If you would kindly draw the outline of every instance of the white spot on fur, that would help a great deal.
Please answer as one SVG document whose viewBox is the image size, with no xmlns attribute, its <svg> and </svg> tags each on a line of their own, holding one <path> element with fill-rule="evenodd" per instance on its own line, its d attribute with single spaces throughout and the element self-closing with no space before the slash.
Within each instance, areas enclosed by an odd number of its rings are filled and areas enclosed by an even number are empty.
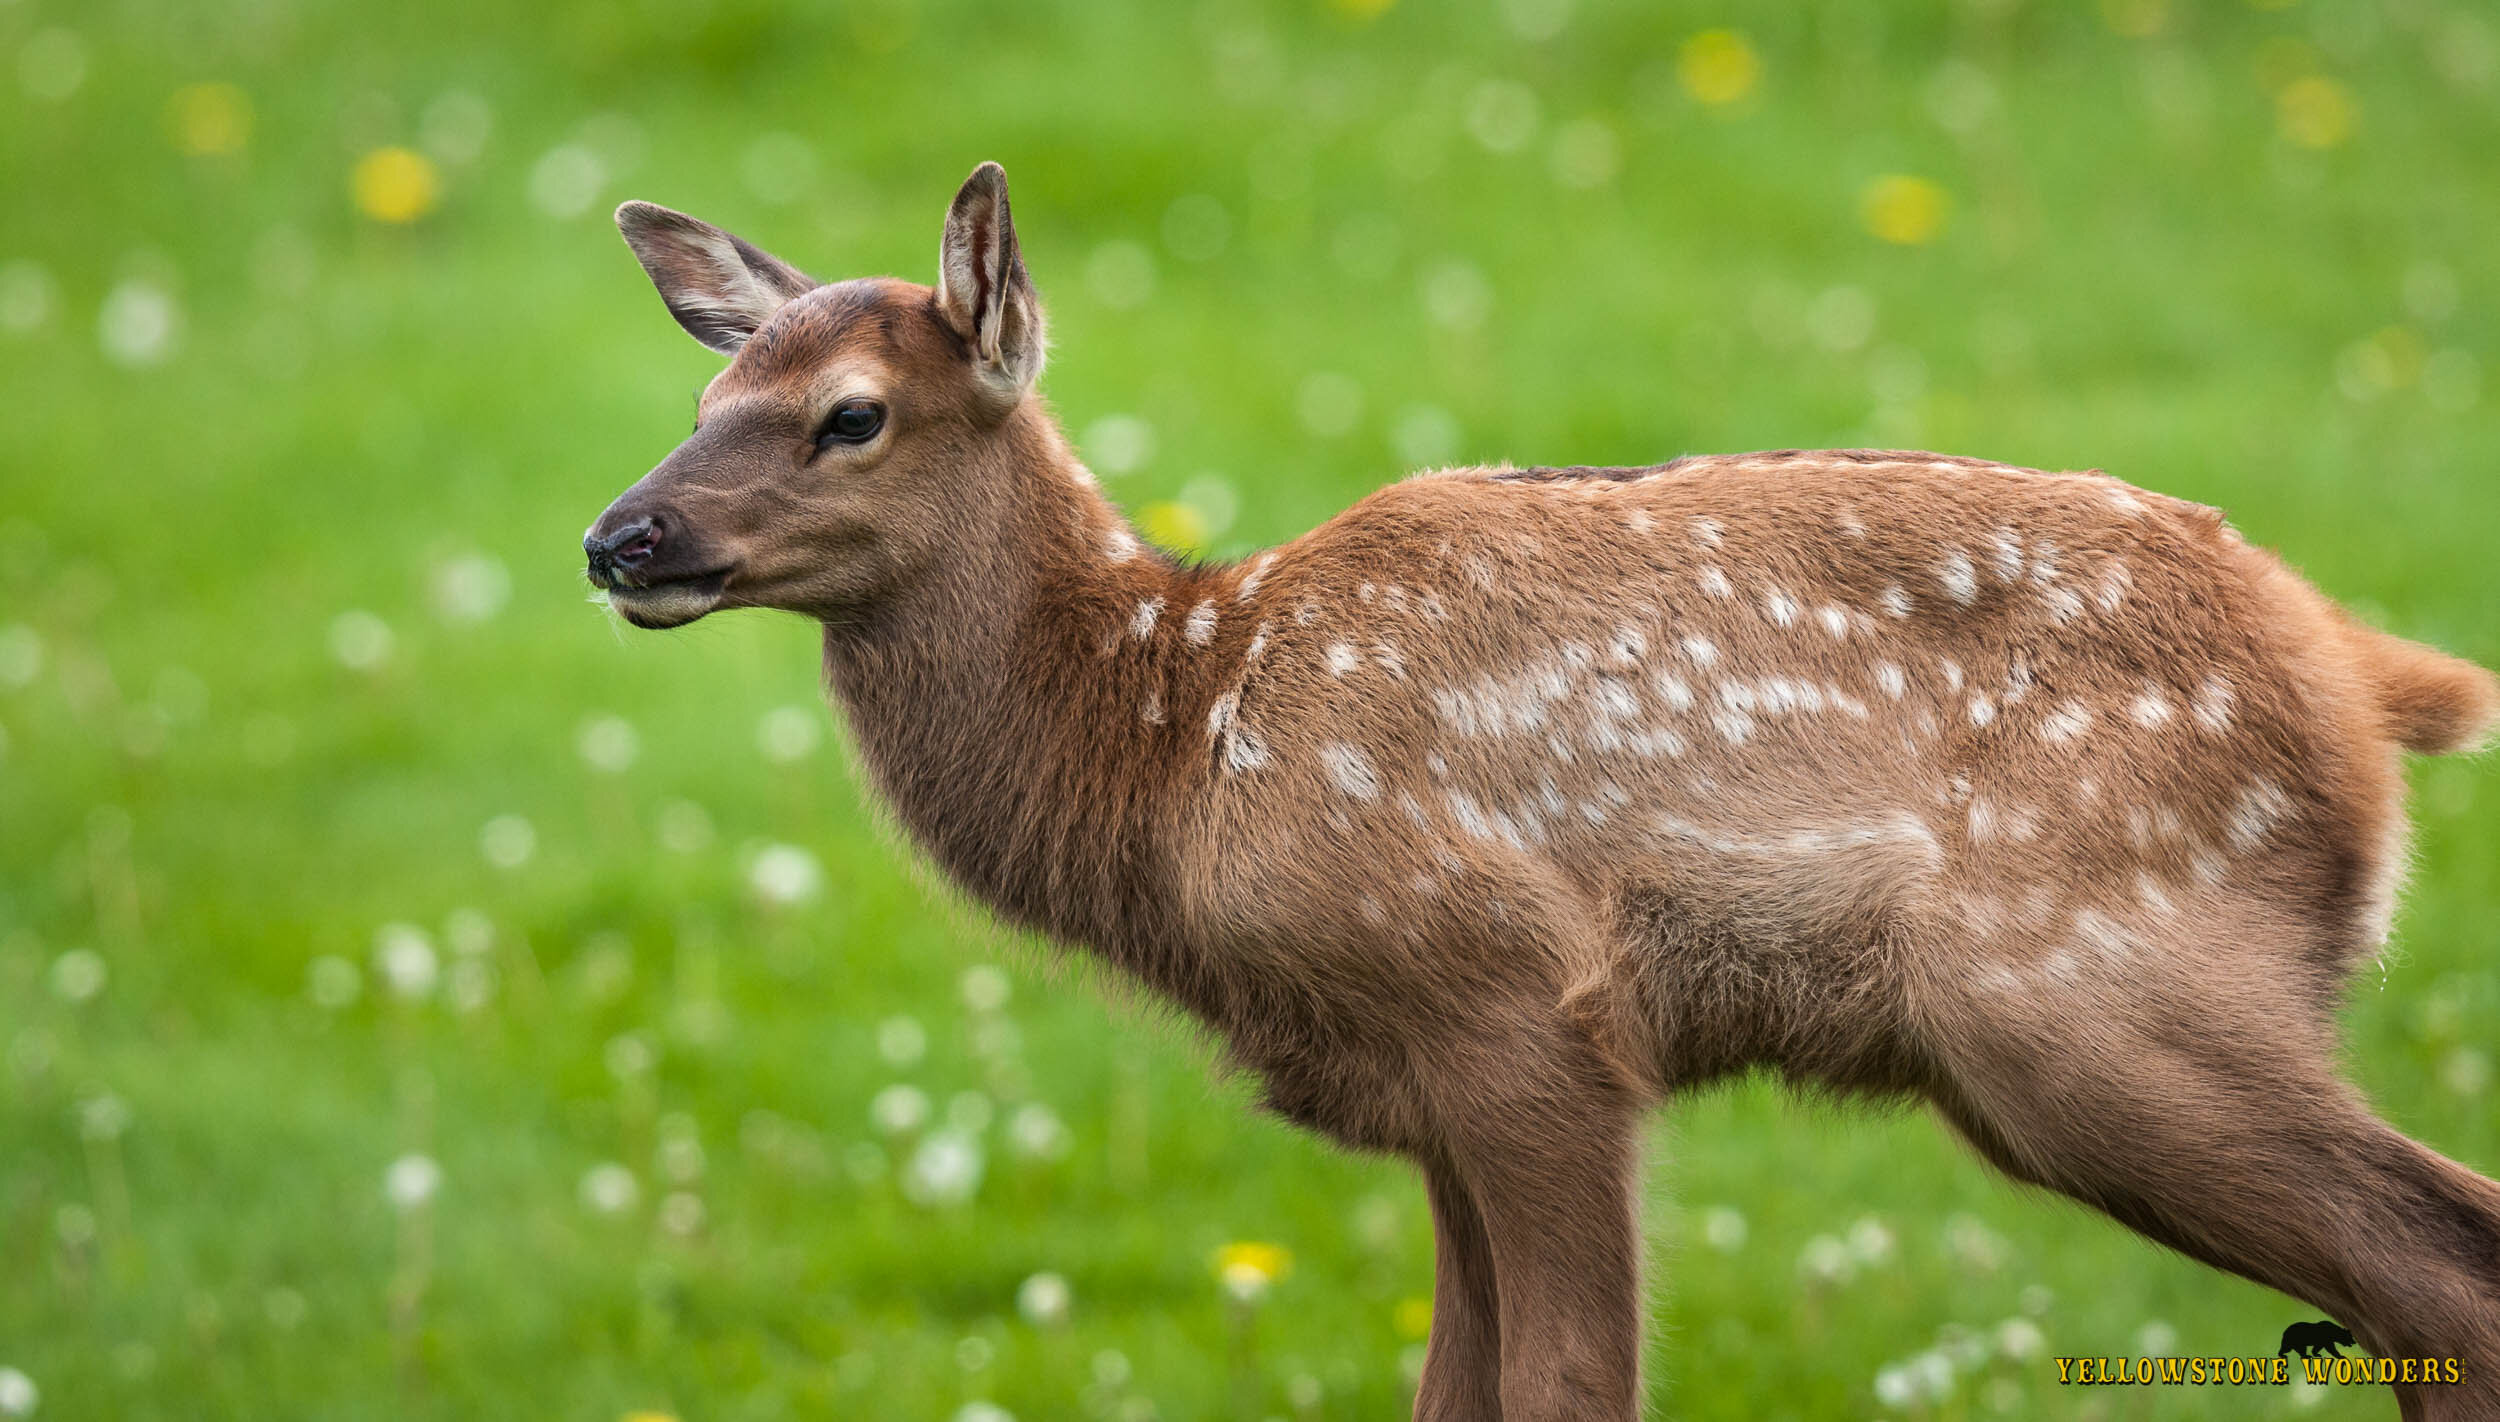
<svg viewBox="0 0 2500 1422">
<path fill-rule="evenodd" d="M 2039 733 L 2043 740 L 2055 744 L 2071 742 L 2085 733 L 2093 722 L 2093 713 L 2079 702 L 2068 700 L 2055 709 L 2040 724 Z"/>
<path fill-rule="evenodd" d="M 1949 692 L 1959 692 L 1965 683 L 1964 672 L 1958 662 L 1950 658 L 1941 658 L 1939 662 L 1939 672 L 1944 679 Z"/>
<path fill-rule="evenodd" d="M 1156 624 L 1164 605 L 1164 599 L 1159 595 L 1139 604 L 1129 624 L 1129 631 L 1132 637 L 1142 640 L 1150 636 Z"/>
<path fill-rule="evenodd" d="M 1654 530 L 1655 520 L 1645 509 L 1633 508 L 1625 514 L 1625 525 L 1633 534 L 1645 536 Z"/>
<path fill-rule="evenodd" d="M 1149 689 L 1141 706 L 1140 712 L 1141 720 L 1148 725 L 1161 725 L 1165 719 L 1165 713 L 1159 689 Z"/>
<path fill-rule="evenodd" d="M 1978 587 L 1974 565 L 1967 554 L 1958 549 L 1952 551 L 1937 568 L 1937 578 L 1948 597 L 1959 604 L 1969 605 L 1976 599 Z"/>
<path fill-rule="evenodd" d="M 2145 504 L 2126 488 L 2113 485 L 2105 489 L 2105 496 L 2112 507 L 2121 513 L 2131 517 L 2141 516 L 2146 510 Z"/>
<path fill-rule="evenodd" d="M 1984 799 L 1974 798 L 1967 809 L 1968 837 L 1975 842 L 1993 839 L 1997 820 L 1992 805 Z"/>
<path fill-rule="evenodd" d="M 2147 729 L 2156 728 L 2168 722 L 2175 714 L 2171 704 L 2159 687 L 2147 683 L 2144 689 L 2129 703 L 2129 716 L 2140 726 Z"/>
<path fill-rule="evenodd" d="M 1850 618 L 1848 612 L 1837 605 L 1825 604 L 1817 611 L 1817 617 L 1828 634 L 1835 640 L 1845 639 L 1850 627 Z"/>
<path fill-rule="evenodd" d="M 2166 917 L 2176 913 L 2176 906 L 2162 887 L 2149 873 L 2139 872 L 2136 877 L 2135 888 L 2138 901 L 2147 909 Z"/>
<path fill-rule="evenodd" d="M 1753 728 L 1752 719 L 1740 711 L 1724 708 L 1712 714 L 1713 725 L 1730 744 L 1742 744 L 1748 739 Z"/>
<path fill-rule="evenodd" d="M 1610 656 L 1614 665 L 1621 667 L 1630 667 L 1646 655 L 1647 645 L 1645 636 L 1640 629 L 1629 624 L 1619 624 L 1615 629 L 1610 649 Z"/>
<path fill-rule="evenodd" d="M 2024 569 L 2024 552 L 2020 539 L 2010 527 L 2001 527 L 1992 535 L 1992 566 L 1998 581 L 2012 583 L 2021 577 Z"/>
<path fill-rule="evenodd" d="M 1235 724 L 1229 729 L 1224 748 L 1226 764 L 1230 770 L 1237 773 L 1259 768 L 1268 762 L 1268 751 L 1262 738 L 1246 727 Z"/>
<path fill-rule="evenodd" d="M 1256 661 L 1263 652 L 1270 638 L 1272 627 L 1270 623 L 1263 621 L 1257 627 L 1245 653 L 1245 662 Z"/>
<path fill-rule="evenodd" d="M 1214 602 L 1210 599 L 1201 602 L 1194 607 L 1185 622 L 1184 633 L 1186 640 L 1192 644 L 1203 646 L 1211 642 L 1217 625 L 1217 615 Z"/>
<path fill-rule="evenodd" d="M 2124 559 L 2114 558 L 2103 568 L 2094 598 L 2103 612 L 2114 614 L 2122 604 L 2131 587 L 2131 571 Z"/>
<path fill-rule="evenodd" d="M 1112 563 L 1125 562 L 1138 552 L 1139 544 L 1135 536 L 1125 528 L 1113 528 L 1105 537 L 1105 555 Z"/>
<path fill-rule="evenodd" d="M 1884 590 L 1879 599 L 1887 614 L 1896 619 L 1907 619 L 1913 611 L 1912 599 L 1905 589 L 1895 583 Z"/>
<path fill-rule="evenodd" d="M 1773 588 L 1766 593 L 1764 600 L 1764 613 L 1776 626 L 1787 627 L 1793 625 L 1800 611 L 1798 602 L 1784 590 Z"/>
<path fill-rule="evenodd" d="M 1654 675 L 1652 682 L 1655 691 L 1671 712 L 1682 713 L 1690 710 L 1694 703 L 1694 696 L 1688 684 L 1679 676 L 1669 671 L 1661 670 Z"/>
<path fill-rule="evenodd" d="M 1725 573 L 1714 565 L 1704 565 L 1695 574 L 1697 584 L 1704 593 L 1717 599 L 1728 599 L 1733 597 L 1733 587 Z"/>
<path fill-rule="evenodd" d="M 1361 661 L 1361 656 L 1350 643 L 1343 642 L 1330 643 L 1324 653 L 1325 665 L 1332 676 L 1341 678 L 1358 667 Z"/>
<path fill-rule="evenodd" d="M 1378 797 L 1380 787 L 1377 773 L 1369 756 L 1360 748 L 1344 742 L 1325 742 L 1318 749 L 1319 757 L 1339 790 L 1351 798 L 1367 802 Z"/>
<path fill-rule="evenodd" d="M 1718 649 L 1710 639 L 1697 635 L 1687 635 L 1680 642 L 1686 656 L 1698 667 L 1708 668 L 1718 661 Z"/>
<path fill-rule="evenodd" d="M 1974 726 L 1985 727 L 1992 723 L 1996 715 L 1996 706 L 1988 695 L 1982 693 L 1971 698 L 1967 710 L 1968 718 Z"/>
<path fill-rule="evenodd" d="M 1358 586 L 1358 600 L 1366 604 L 1374 603 L 1378 596 L 1378 589 L 1376 584 L 1366 580 Z"/>
<path fill-rule="evenodd" d="M 2206 678 L 2192 704 L 2196 720 L 2209 733 L 2221 733 L 2232 723 L 2235 694 L 2229 682 L 2218 674 Z"/>
<path fill-rule="evenodd" d="M 1721 546 L 1724 526 L 1716 518 L 1698 517 L 1691 520 L 1690 529 L 1692 540 L 1701 547 L 1714 549 Z"/>
<path fill-rule="evenodd" d="M 2255 849 L 2275 827 L 2290 816 L 2294 806 L 2288 795 L 2270 779 L 2260 778 L 2243 789 L 2234 805 L 2226 832 L 2231 848 L 2243 854 Z"/>
<path fill-rule="evenodd" d="M 2045 586 L 2055 581 L 2058 573 L 2058 548 L 2052 540 L 2042 539 L 2034 543 L 2028 569 L 2028 576 L 2033 583 Z"/>
<path fill-rule="evenodd" d="M 1394 679 L 1401 680 L 1405 679 L 1406 669 L 1402 656 L 1392 643 L 1384 642 L 1373 643 L 1371 650 L 1372 660 L 1382 671 Z"/>
<path fill-rule="evenodd" d="M 1238 706 L 1238 691 L 1227 691 L 1216 699 L 1209 712 L 1207 726 L 1210 737 L 1221 738 L 1231 725 Z"/>
<path fill-rule="evenodd" d="M 1906 678 L 1901 668 L 1892 662 L 1880 662 L 1874 669 L 1874 679 L 1877 686 L 1885 695 L 1894 700 L 1901 700 L 1906 692 Z"/>
<path fill-rule="evenodd" d="M 1276 554 L 1268 553 L 1260 556 L 1252 565 L 1236 592 L 1236 600 L 1246 602 L 1254 596 L 1275 559 Z"/>
</svg>

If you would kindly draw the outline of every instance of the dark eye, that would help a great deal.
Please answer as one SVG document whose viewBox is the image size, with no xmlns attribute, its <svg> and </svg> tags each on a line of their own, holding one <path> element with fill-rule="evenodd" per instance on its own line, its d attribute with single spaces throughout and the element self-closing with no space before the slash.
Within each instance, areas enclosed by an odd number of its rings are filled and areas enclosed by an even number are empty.
<svg viewBox="0 0 2500 1422">
<path fill-rule="evenodd" d="M 855 399 L 842 402 L 831 412 L 817 437 L 816 444 L 820 449 L 837 444 L 859 444 L 871 439 L 883 426 L 885 415 L 884 408 L 875 401 Z"/>
</svg>

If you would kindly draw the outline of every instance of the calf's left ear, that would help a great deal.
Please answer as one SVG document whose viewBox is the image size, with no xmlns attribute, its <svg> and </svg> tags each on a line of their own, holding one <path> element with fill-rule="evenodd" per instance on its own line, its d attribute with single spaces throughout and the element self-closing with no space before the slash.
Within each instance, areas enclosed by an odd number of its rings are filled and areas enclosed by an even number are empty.
<svg viewBox="0 0 2500 1422">
<path fill-rule="evenodd" d="M 818 284 L 783 261 L 726 231 L 682 213 L 646 202 L 628 201 L 615 212 L 620 231 L 679 323 L 703 345 L 732 356 L 776 310 Z"/>
<path fill-rule="evenodd" d="M 941 246 L 939 308 L 944 318 L 972 349 L 977 378 L 1006 403 L 1012 403 L 1034 384 L 1042 368 L 1045 351 L 1044 323 L 1039 300 L 1025 269 L 1010 214 L 1006 176 L 998 163 L 984 162 L 970 175 L 954 200 L 946 221 Z"/>
</svg>

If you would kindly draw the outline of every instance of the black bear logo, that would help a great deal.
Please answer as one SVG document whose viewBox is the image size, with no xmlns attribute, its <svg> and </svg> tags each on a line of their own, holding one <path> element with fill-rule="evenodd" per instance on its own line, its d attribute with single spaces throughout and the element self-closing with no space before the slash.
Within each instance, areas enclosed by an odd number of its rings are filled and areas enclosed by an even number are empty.
<svg viewBox="0 0 2500 1422">
<path fill-rule="evenodd" d="M 2296 1353 L 2305 1358 L 2314 1358 L 2321 1353 L 2338 1358 L 2344 1357 L 2337 1345 L 2354 1345 L 2357 1341 L 2352 1333 L 2332 1321 L 2322 1320 L 2292 1324 L 2283 1332 L 2278 1357 Z"/>
</svg>

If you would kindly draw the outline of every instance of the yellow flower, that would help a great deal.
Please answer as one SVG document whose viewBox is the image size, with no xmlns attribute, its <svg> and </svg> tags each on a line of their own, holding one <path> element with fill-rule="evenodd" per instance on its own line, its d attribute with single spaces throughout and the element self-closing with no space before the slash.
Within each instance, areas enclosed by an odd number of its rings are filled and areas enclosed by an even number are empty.
<svg viewBox="0 0 2500 1422">
<path fill-rule="evenodd" d="M 1153 543 L 1177 553 L 1192 554 L 1203 548 L 1208 536 L 1206 519 L 1198 510 L 1187 504 L 1171 501 L 1160 501 L 1146 505 L 1138 513 L 1139 530 Z"/>
<path fill-rule="evenodd" d="M 1393 1311 L 1393 1326 L 1399 1337 L 1412 1341 L 1422 1340 L 1429 1335 L 1433 1314 L 1433 1307 L 1430 1299 L 1418 1296 L 1406 1298 L 1398 1302 Z"/>
<path fill-rule="evenodd" d="M 221 82 L 204 82 L 182 86 L 169 97 L 166 112 L 167 129 L 174 144 L 181 152 L 196 156 L 221 156 L 240 152 L 249 140 L 253 116 L 249 98 L 237 85 Z"/>
<path fill-rule="evenodd" d="M 414 222 L 434 209 L 441 196 L 441 178 L 432 160 L 410 149 L 396 146 L 372 150 L 358 160 L 351 173 L 351 191 L 356 207 L 369 218 L 385 223 L 404 224 Z"/>
<path fill-rule="evenodd" d="M 679 1422 L 672 1413 L 650 1410 L 641 1410 L 624 1414 L 619 1422 Z"/>
<path fill-rule="evenodd" d="M 1227 1292 L 1245 1302 L 1255 1301 L 1275 1282 L 1286 1274 L 1291 1266 L 1291 1255 L 1283 1247 L 1270 1243 L 1250 1241 L 1236 1241 L 1223 1246 L 1215 1253 L 1214 1271 Z"/>
<path fill-rule="evenodd" d="M 1861 194 L 1861 217 L 1868 231 L 1881 240 L 1902 245 L 1923 245 L 1933 240 L 1942 230 L 1950 209 L 1950 197 L 1939 184 L 1919 176 L 1882 175 L 1869 182 Z"/>
<path fill-rule="evenodd" d="M 1734 104 L 1752 93 L 1760 80 L 1761 64 L 1757 52 L 1743 34 L 1726 28 L 1698 32 L 1683 43 L 1678 56 L 1678 77 L 1687 94 L 1706 105 L 1719 106 Z"/>
<path fill-rule="evenodd" d="M 2303 147 L 2322 150 L 2339 146 L 2349 138 L 2357 117 L 2357 107 L 2349 91 L 2332 79 L 2314 75 L 2296 79 L 2284 86 L 2277 97 L 2277 123 L 2285 138 Z"/>
</svg>

